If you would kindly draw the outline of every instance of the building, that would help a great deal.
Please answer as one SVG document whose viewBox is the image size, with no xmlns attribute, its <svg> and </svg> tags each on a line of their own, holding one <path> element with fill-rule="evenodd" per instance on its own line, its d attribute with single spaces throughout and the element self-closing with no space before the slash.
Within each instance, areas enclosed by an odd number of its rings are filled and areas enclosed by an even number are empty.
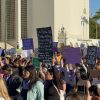
<svg viewBox="0 0 100 100">
<path fill-rule="evenodd" d="M 3 41 L 5 40 L 5 36 L 7 32 L 7 42 L 16 47 L 18 42 L 20 45 L 21 43 L 21 39 L 24 38 L 28 38 L 32 37 L 34 40 L 34 45 L 37 49 L 38 45 L 37 40 L 37 35 L 36 28 L 46 27 L 51 26 L 53 35 L 53 41 L 58 41 L 58 33 L 62 26 L 65 28 L 66 34 L 66 43 L 70 42 L 72 39 L 79 40 L 89 39 L 89 23 L 88 25 L 89 19 L 89 0 L 0 0 L 0 40 Z"/>
</svg>

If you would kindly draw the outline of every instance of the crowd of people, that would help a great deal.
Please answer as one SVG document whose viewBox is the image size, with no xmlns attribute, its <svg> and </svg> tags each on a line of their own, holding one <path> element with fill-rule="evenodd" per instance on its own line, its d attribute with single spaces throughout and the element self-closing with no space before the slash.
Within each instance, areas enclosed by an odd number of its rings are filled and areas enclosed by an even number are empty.
<svg viewBox="0 0 100 100">
<path fill-rule="evenodd" d="M 6 56 L 7 55 L 0 57 L 0 100 L 100 100 L 100 77 L 96 77 L 96 78 L 91 77 L 89 72 L 91 67 L 86 63 L 86 58 L 82 58 L 82 60 L 80 64 L 67 64 L 66 65 L 65 60 L 59 52 L 55 52 L 55 53 L 52 60 L 52 64 L 53 65 L 49 66 L 43 62 L 40 63 L 40 68 L 41 69 L 37 70 L 35 65 L 32 64 L 32 58 L 22 58 L 20 55 Z M 99 58 L 96 65 L 95 69 L 100 70 L 100 58 Z"/>
</svg>

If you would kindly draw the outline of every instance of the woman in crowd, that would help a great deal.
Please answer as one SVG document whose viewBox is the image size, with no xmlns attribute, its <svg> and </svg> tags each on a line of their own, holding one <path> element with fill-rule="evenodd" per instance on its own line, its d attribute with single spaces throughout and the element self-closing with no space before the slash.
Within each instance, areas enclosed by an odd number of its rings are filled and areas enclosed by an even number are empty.
<svg viewBox="0 0 100 100">
<path fill-rule="evenodd" d="M 48 69 L 46 74 L 45 75 L 44 90 L 44 92 L 45 100 L 48 100 L 49 92 L 49 88 L 51 87 L 53 80 L 53 69 Z"/>
<path fill-rule="evenodd" d="M 12 99 L 13 97 L 13 100 L 17 100 L 17 95 L 20 93 L 17 91 L 17 87 L 18 89 L 20 85 L 21 85 L 22 81 L 21 77 L 16 73 L 14 73 L 14 69 L 10 66 L 9 65 L 6 69 L 6 73 L 4 77 L 4 78 L 6 81 L 9 94 Z"/>
<path fill-rule="evenodd" d="M 79 92 L 71 92 L 67 95 L 66 100 L 87 100 L 85 95 L 83 93 Z"/>
<path fill-rule="evenodd" d="M 66 84 L 64 80 L 63 79 L 64 73 L 63 73 L 61 68 L 54 68 L 53 71 L 53 75 L 52 73 L 53 77 L 52 82 L 49 87 L 48 91 L 48 95 L 46 100 L 64 100 L 65 98 Z"/>
<path fill-rule="evenodd" d="M 0 100 L 10 100 L 10 98 L 8 94 L 8 93 L 5 82 L 4 82 L 3 78 L 0 77 Z"/>
<path fill-rule="evenodd" d="M 76 86 L 77 86 L 77 91 L 83 92 L 83 93 L 86 93 L 86 80 L 84 80 L 82 79 L 83 77 L 81 77 L 82 75 L 81 73 L 82 73 L 82 70 L 78 69 L 78 66 L 77 66 L 77 71 L 76 71 L 76 79 L 77 79 Z M 81 68 L 83 67 L 80 65 Z M 85 71 L 83 70 L 83 71 Z M 83 73 L 83 74 L 85 74 Z M 81 71 L 81 72 L 80 71 Z M 84 77 L 85 77 L 85 76 Z"/>
<path fill-rule="evenodd" d="M 53 72 L 54 73 L 49 72 L 48 71 L 49 75 L 51 73 L 52 78 L 51 80 L 51 84 L 50 82 L 47 93 L 45 94 L 46 98 L 46 100 L 60 100 L 60 98 L 59 91 L 58 91 L 56 78 L 54 72 L 54 69 L 52 69 Z M 45 84 L 45 90 L 47 88 Z M 46 76 L 46 78 L 47 78 L 47 77 Z"/>
<path fill-rule="evenodd" d="M 100 95 L 99 90 L 96 85 L 91 85 L 93 86 L 89 87 L 89 92 L 91 97 L 92 96 L 91 100 L 100 100 Z"/>
<path fill-rule="evenodd" d="M 74 64 L 67 64 L 66 69 L 67 73 L 66 78 L 67 76 L 66 80 L 67 88 L 67 92 L 66 90 L 67 93 L 73 90 L 73 89 L 76 84 L 76 69 Z"/>
<path fill-rule="evenodd" d="M 39 78 L 37 78 L 37 73 L 36 69 L 32 66 L 29 68 L 31 68 L 31 72 L 29 73 L 28 78 L 30 82 L 29 83 L 29 89 L 27 95 L 27 100 L 44 100 L 44 85 L 43 84 L 45 76 L 43 72 L 42 71 L 41 69 L 39 73 Z"/>
<path fill-rule="evenodd" d="M 98 69 L 99 71 L 100 67 L 100 58 L 97 58 L 96 69 Z"/>
<path fill-rule="evenodd" d="M 27 94 L 29 87 L 29 85 L 32 80 L 30 80 L 34 78 L 36 76 L 32 76 L 34 75 L 34 67 L 32 66 L 28 66 L 24 69 L 23 74 L 23 79 L 22 86 L 21 95 L 23 99 L 23 100 L 27 100 Z M 32 78 L 32 77 L 33 77 L 33 78 Z"/>
</svg>

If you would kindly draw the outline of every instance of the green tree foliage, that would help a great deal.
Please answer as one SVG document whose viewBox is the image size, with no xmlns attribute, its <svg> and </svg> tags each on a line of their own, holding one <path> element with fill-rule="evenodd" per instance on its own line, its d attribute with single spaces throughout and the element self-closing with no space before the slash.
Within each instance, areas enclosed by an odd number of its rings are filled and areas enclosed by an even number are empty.
<svg viewBox="0 0 100 100">
<path fill-rule="evenodd" d="M 89 37 L 93 39 L 97 38 L 96 37 L 96 26 L 95 28 L 96 24 L 93 18 L 90 18 L 89 21 Z"/>
<path fill-rule="evenodd" d="M 99 11 L 96 12 L 94 16 L 90 17 L 89 22 L 89 37 L 93 39 L 97 39 L 95 38 L 100 39 L 100 8 Z"/>
</svg>

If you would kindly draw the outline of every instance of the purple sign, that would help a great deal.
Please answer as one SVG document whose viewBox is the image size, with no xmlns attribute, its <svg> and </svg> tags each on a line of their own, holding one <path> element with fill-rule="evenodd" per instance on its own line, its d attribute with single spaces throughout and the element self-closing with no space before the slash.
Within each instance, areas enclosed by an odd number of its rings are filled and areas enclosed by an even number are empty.
<svg viewBox="0 0 100 100">
<path fill-rule="evenodd" d="M 23 50 L 27 50 L 34 49 L 33 44 L 33 38 L 29 38 L 25 39 L 22 39 L 23 46 Z"/>
<path fill-rule="evenodd" d="M 98 48 L 97 51 L 97 57 L 100 57 L 100 48 Z"/>
<path fill-rule="evenodd" d="M 0 47 L 0 57 L 2 53 L 2 49 Z"/>
<path fill-rule="evenodd" d="M 58 43 L 59 42 L 53 42 L 53 47 L 57 47 Z"/>
<path fill-rule="evenodd" d="M 81 55 L 80 48 L 69 48 L 65 47 L 64 49 L 63 47 L 63 56 L 65 59 L 66 63 L 71 64 L 80 63 L 81 61 Z"/>
<path fill-rule="evenodd" d="M 58 52 L 57 46 L 58 44 L 58 42 L 53 42 L 53 52 Z"/>
</svg>

